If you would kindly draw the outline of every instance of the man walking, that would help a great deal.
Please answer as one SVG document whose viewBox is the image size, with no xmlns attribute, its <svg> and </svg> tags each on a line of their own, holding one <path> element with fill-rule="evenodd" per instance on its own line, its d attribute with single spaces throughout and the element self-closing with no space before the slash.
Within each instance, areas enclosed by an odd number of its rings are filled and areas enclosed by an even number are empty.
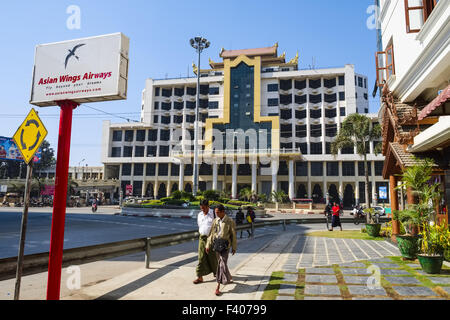
<svg viewBox="0 0 450 320">
<path fill-rule="evenodd" d="M 198 264 L 196 270 L 197 279 L 192 283 L 199 284 L 203 282 L 203 277 L 211 273 L 216 274 L 218 262 L 215 252 L 207 253 L 205 249 L 208 237 L 210 233 L 211 227 L 214 221 L 215 217 L 214 211 L 210 209 L 208 200 L 202 200 L 200 204 L 201 211 L 198 215 L 197 220 L 200 236 L 199 240 L 198 257 Z"/>
<path fill-rule="evenodd" d="M 244 223 L 244 218 L 245 220 L 244 214 L 241 208 L 239 208 L 237 213 L 236 214 L 235 221 L 236 219 L 236 224 L 237 226 L 245 224 Z M 243 229 L 242 231 L 241 229 L 240 234 L 240 238 L 242 238 Z M 250 229 L 245 230 L 248 232 L 250 238 L 251 232 L 248 230 Z"/>
</svg>

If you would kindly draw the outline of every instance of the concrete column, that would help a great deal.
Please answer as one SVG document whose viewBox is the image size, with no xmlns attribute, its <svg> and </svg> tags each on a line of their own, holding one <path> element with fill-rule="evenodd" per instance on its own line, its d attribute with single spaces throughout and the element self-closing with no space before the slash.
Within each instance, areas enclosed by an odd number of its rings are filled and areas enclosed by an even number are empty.
<svg viewBox="0 0 450 320">
<path fill-rule="evenodd" d="M 307 166 L 308 178 L 307 183 L 307 187 L 308 199 L 312 199 L 312 192 L 311 175 L 311 162 L 308 162 Z"/>
<path fill-rule="evenodd" d="M 359 181 L 356 181 L 355 184 L 355 204 L 358 205 L 359 205 L 360 201 L 359 197 L 360 191 L 359 185 Z"/>
<path fill-rule="evenodd" d="M 171 193 L 171 187 L 172 189 L 171 181 L 171 177 L 172 165 L 173 164 L 169 163 L 168 174 L 167 187 L 166 191 L 167 197 L 170 197 Z"/>
<path fill-rule="evenodd" d="M 294 174 L 294 162 L 293 160 L 289 160 L 289 196 L 291 200 L 295 198 L 295 191 Z"/>
<path fill-rule="evenodd" d="M 214 163 L 212 168 L 213 170 L 213 176 L 212 189 L 214 190 L 218 190 L 218 164 L 216 163 Z"/>
<path fill-rule="evenodd" d="M 371 178 L 372 186 L 372 201 L 373 205 L 377 205 L 377 196 L 379 196 L 375 193 L 377 193 L 376 187 L 375 170 L 374 161 L 370 161 L 369 164 L 371 167 L 371 174 L 372 180 Z"/>
<path fill-rule="evenodd" d="M 278 169 L 278 162 L 276 161 L 272 161 L 271 169 L 272 177 L 272 192 L 277 192 L 278 190 L 278 183 L 277 179 Z"/>
<path fill-rule="evenodd" d="M 257 192 L 258 188 L 257 187 L 257 164 L 255 163 L 251 165 L 252 171 L 252 191 Z"/>
<path fill-rule="evenodd" d="M 183 191 L 184 189 L 184 164 L 182 163 L 180 163 L 179 176 L 179 191 Z"/>
<path fill-rule="evenodd" d="M 390 193 L 391 207 L 391 211 L 395 210 L 399 210 L 398 195 L 397 189 L 396 191 L 395 188 L 397 185 L 397 177 L 391 174 L 389 183 Z"/>
<path fill-rule="evenodd" d="M 323 189 L 324 197 L 326 201 L 327 204 L 329 201 L 329 197 L 327 196 L 328 194 L 327 182 L 325 180 L 325 176 L 324 178 L 323 185 Z"/>
<path fill-rule="evenodd" d="M 232 167 L 232 197 L 233 199 L 237 199 L 237 163 L 235 162 L 233 162 Z"/>
</svg>

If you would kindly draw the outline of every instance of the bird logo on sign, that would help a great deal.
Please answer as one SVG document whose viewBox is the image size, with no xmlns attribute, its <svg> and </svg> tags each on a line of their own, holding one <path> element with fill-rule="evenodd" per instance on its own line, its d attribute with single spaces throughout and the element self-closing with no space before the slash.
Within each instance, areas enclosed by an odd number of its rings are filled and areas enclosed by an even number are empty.
<svg viewBox="0 0 450 320">
<path fill-rule="evenodd" d="M 79 59 L 80 58 L 76 55 L 75 51 L 86 44 L 78 44 L 72 50 L 68 49 L 69 53 L 66 57 L 65 62 L 65 67 L 67 70 L 67 66 L 69 61 L 71 57 L 75 57 L 78 61 Z"/>
</svg>

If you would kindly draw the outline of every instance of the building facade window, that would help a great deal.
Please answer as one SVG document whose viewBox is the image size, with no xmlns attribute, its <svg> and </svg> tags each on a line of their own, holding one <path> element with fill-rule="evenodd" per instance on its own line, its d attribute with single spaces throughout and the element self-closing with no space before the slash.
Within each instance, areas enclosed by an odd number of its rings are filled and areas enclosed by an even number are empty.
<svg viewBox="0 0 450 320">
<path fill-rule="evenodd" d="M 337 111 L 334 107 L 333 109 L 326 109 L 325 112 L 325 117 L 328 118 L 335 118 L 337 115 Z"/>
<path fill-rule="evenodd" d="M 122 176 L 131 176 L 131 164 L 129 163 L 124 163 L 126 164 L 122 164 Z"/>
<path fill-rule="evenodd" d="M 159 148 L 159 156 L 162 157 L 168 157 L 169 155 L 169 148 L 170 150 L 169 146 L 164 146 L 160 145 Z"/>
<path fill-rule="evenodd" d="M 146 165 L 146 176 L 155 176 L 156 170 L 156 164 L 154 163 L 149 163 L 147 164 Z"/>
<path fill-rule="evenodd" d="M 307 101 L 307 95 L 304 95 L 300 96 L 296 95 L 295 98 L 295 103 L 298 104 L 305 104 Z"/>
<path fill-rule="evenodd" d="M 327 88 L 332 88 L 336 86 L 336 78 L 332 78 L 334 79 L 324 79 L 324 86 Z"/>
<path fill-rule="evenodd" d="M 296 162 L 296 176 L 304 176 L 304 177 L 308 176 L 308 166 L 307 162 Z"/>
<path fill-rule="evenodd" d="M 342 162 L 342 175 L 345 176 L 355 176 L 355 163 L 353 162 Z"/>
<path fill-rule="evenodd" d="M 306 138 L 307 136 L 307 126 L 305 125 L 296 125 L 296 137 L 299 138 Z"/>
<path fill-rule="evenodd" d="M 115 131 L 117 130 L 113 131 L 113 137 L 112 141 L 117 142 L 121 142 L 122 140 L 122 131 Z"/>
<path fill-rule="evenodd" d="M 268 99 L 268 105 L 269 107 L 278 106 L 279 104 L 279 100 L 275 98 L 271 99 Z"/>
<path fill-rule="evenodd" d="M 301 110 L 303 111 L 296 110 L 295 113 L 295 118 L 300 120 L 305 119 L 307 118 L 307 114 L 306 110 Z"/>
<path fill-rule="evenodd" d="M 323 162 L 310 162 L 311 168 L 311 176 L 323 176 Z"/>
<path fill-rule="evenodd" d="M 170 130 L 160 130 L 160 140 L 163 141 L 169 141 L 170 139 Z"/>
<path fill-rule="evenodd" d="M 406 29 L 407 33 L 418 33 L 421 29 L 433 10 L 437 4 L 439 0 L 404 0 L 405 2 Z"/>
<path fill-rule="evenodd" d="M 291 89 L 292 89 L 292 81 L 290 80 L 280 80 L 280 89 L 286 91 L 287 91 Z"/>
<path fill-rule="evenodd" d="M 309 153 L 312 155 L 319 155 L 323 153 L 322 150 L 322 143 L 320 142 L 318 143 L 310 143 L 311 152 Z"/>
<path fill-rule="evenodd" d="M 313 89 L 317 89 L 321 87 L 321 79 L 314 80 L 310 79 L 309 82 L 309 87 Z"/>
<path fill-rule="evenodd" d="M 295 89 L 300 90 L 306 89 L 306 80 L 296 80 L 295 83 Z"/>
<path fill-rule="evenodd" d="M 317 119 L 321 118 L 322 116 L 322 110 L 320 109 L 315 110 L 311 109 L 310 112 L 310 118 Z"/>
<path fill-rule="evenodd" d="M 341 101 L 345 101 L 346 100 L 345 96 L 345 92 L 339 92 L 339 100 Z"/>
<path fill-rule="evenodd" d="M 358 164 L 358 175 L 361 176 L 365 176 L 364 163 L 363 161 L 359 161 Z M 368 167 L 368 175 L 371 176 L 371 162 L 369 162 L 367 163 Z"/>
<path fill-rule="evenodd" d="M 157 151 L 157 147 L 155 146 L 147 146 L 147 157 L 156 157 Z"/>
<path fill-rule="evenodd" d="M 135 157 L 144 157 L 145 151 L 145 147 L 143 146 L 136 146 L 135 149 Z"/>
<path fill-rule="evenodd" d="M 321 137 L 322 135 L 322 125 L 311 125 L 310 128 L 310 136 L 313 137 Z"/>
<path fill-rule="evenodd" d="M 145 141 L 145 132 L 146 134 L 145 130 L 137 130 L 136 135 L 136 141 L 142 142 Z"/>
<path fill-rule="evenodd" d="M 111 152 L 111 157 L 118 158 L 116 157 L 121 157 L 121 147 L 112 147 Z"/>
<path fill-rule="evenodd" d="M 134 131 L 132 130 L 126 130 L 125 133 L 125 141 L 128 142 L 133 142 L 134 140 Z"/>
<path fill-rule="evenodd" d="M 125 146 L 127 147 L 124 147 L 123 153 L 123 157 L 132 157 L 133 147 Z"/>
<path fill-rule="evenodd" d="M 326 136 L 329 137 L 335 137 L 337 134 L 337 126 L 334 124 L 326 124 L 325 126 Z"/>
<path fill-rule="evenodd" d="M 158 176 L 168 176 L 168 163 L 159 163 L 158 170 Z"/>
<path fill-rule="evenodd" d="M 337 162 L 327 162 L 327 176 L 339 176 L 339 163 Z"/>
<path fill-rule="evenodd" d="M 321 103 L 322 101 L 322 95 L 320 94 L 316 95 L 309 95 L 309 99 L 310 103 L 314 104 Z"/>
<path fill-rule="evenodd" d="M 162 91 L 162 96 L 165 97 L 171 97 L 172 93 L 172 88 L 163 88 Z"/>
<path fill-rule="evenodd" d="M 378 176 L 382 176 L 383 174 L 384 162 L 382 161 L 375 161 L 374 165 L 375 169 L 375 175 Z"/>
<path fill-rule="evenodd" d="M 155 96 L 160 96 L 160 88 L 159 87 L 155 87 Z"/>
<path fill-rule="evenodd" d="M 338 79 L 339 83 L 339 86 L 344 86 L 345 84 L 345 76 L 339 76 L 339 81 Z"/>
<path fill-rule="evenodd" d="M 279 88 L 278 90 L 278 83 L 273 83 L 275 84 L 268 84 L 267 87 L 267 91 L 270 92 L 278 92 Z"/>
<path fill-rule="evenodd" d="M 144 165 L 141 163 L 135 163 L 134 166 L 134 173 L 133 171 L 134 176 L 143 176 L 143 169 Z"/>
<path fill-rule="evenodd" d="M 210 87 L 209 90 L 209 95 L 219 95 L 220 88 L 218 87 Z"/>
<path fill-rule="evenodd" d="M 184 88 L 175 88 L 174 91 L 174 95 L 180 97 L 182 97 L 184 94 Z"/>
</svg>

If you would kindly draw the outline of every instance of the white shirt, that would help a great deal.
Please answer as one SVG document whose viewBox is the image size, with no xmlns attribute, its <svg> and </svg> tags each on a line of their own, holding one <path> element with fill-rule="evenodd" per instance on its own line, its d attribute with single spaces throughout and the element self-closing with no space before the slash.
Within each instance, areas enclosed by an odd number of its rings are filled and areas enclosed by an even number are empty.
<svg viewBox="0 0 450 320">
<path fill-rule="evenodd" d="M 206 216 L 202 210 L 198 215 L 197 221 L 200 235 L 204 236 L 208 236 L 210 232 L 214 219 L 215 219 L 213 210 L 211 208 Z"/>
</svg>

